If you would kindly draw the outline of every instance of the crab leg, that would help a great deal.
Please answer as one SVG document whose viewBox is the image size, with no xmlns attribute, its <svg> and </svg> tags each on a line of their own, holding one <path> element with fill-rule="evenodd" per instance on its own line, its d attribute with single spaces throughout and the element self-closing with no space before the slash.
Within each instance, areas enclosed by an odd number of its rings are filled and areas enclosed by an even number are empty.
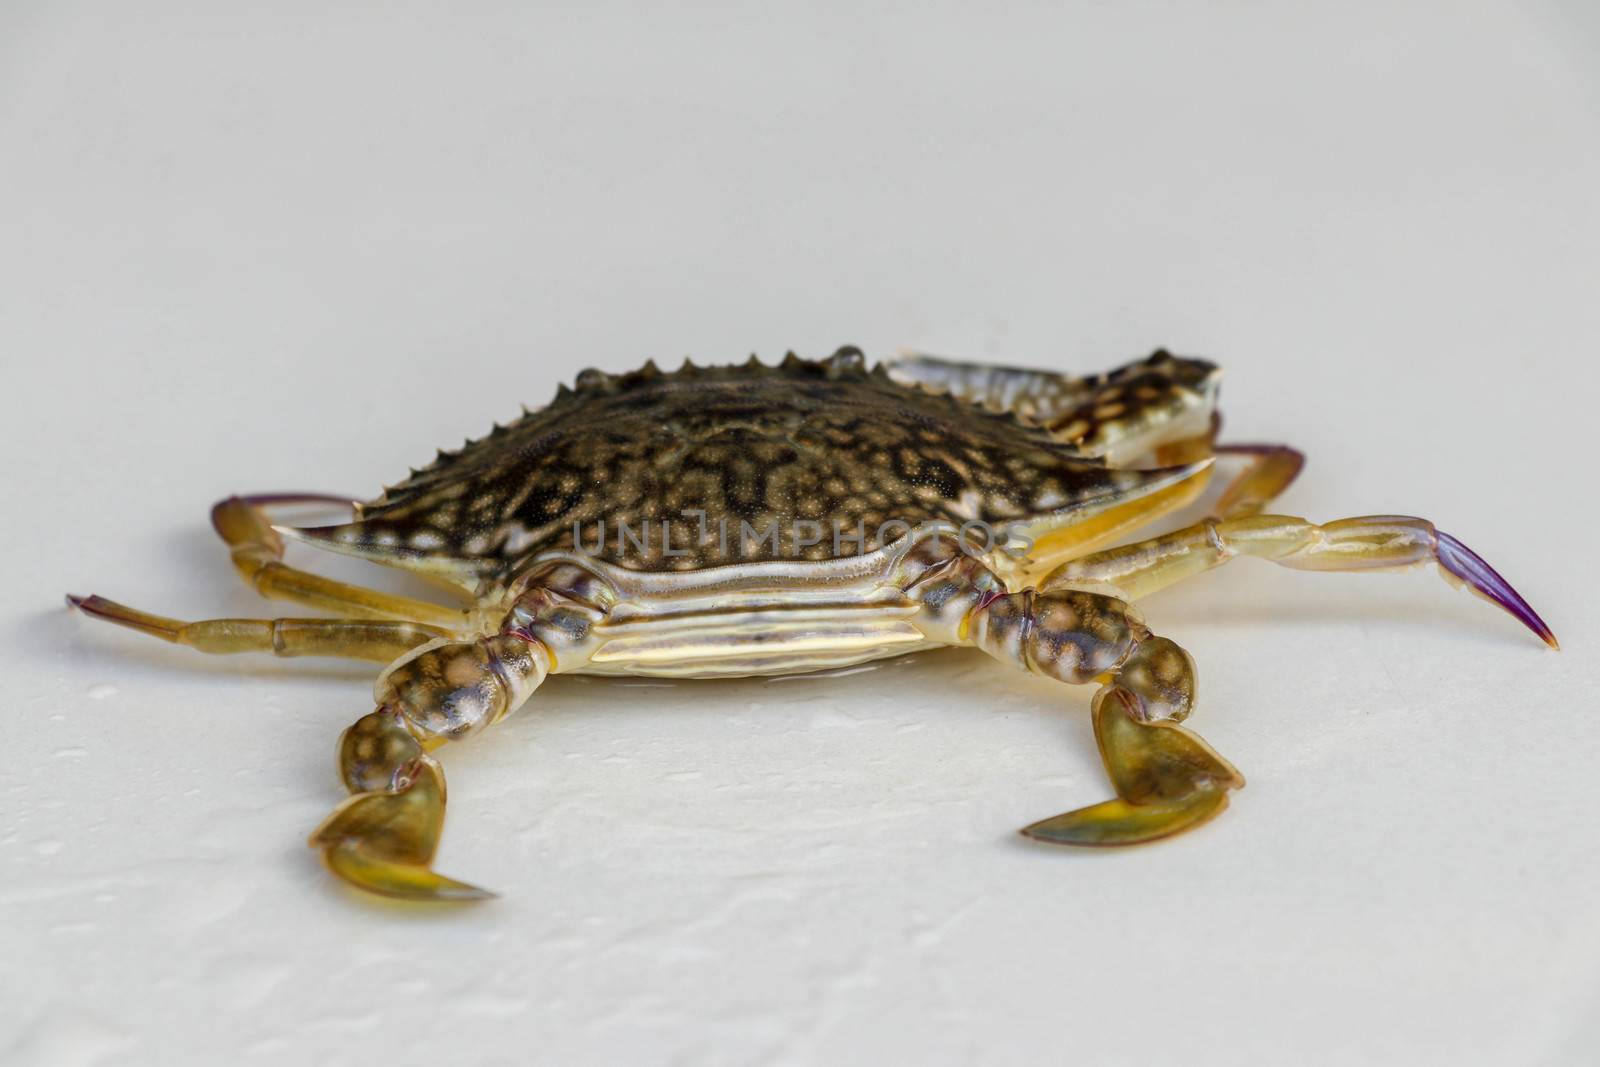
<svg viewBox="0 0 1600 1067">
<path fill-rule="evenodd" d="M 346 730 L 339 745 L 339 770 L 352 795 L 313 832 L 309 844 L 320 849 L 330 870 L 358 888 L 398 898 L 439 901 L 481 899 L 493 894 L 434 872 L 430 865 L 442 831 L 446 794 L 442 768 L 427 752 L 499 721 L 525 701 L 553 667 L 553 658 L 541 642 L 516 632 L 465 641 L 452 640 L 451 632 L 424 624 L 394 620 L 342 619 L 215 619 L 189 623 L 150 614 L 98 597 L 68 597 L 70 605 L 94 617 L 211 654 L 269 651 L 281 656 L 324 655 L 392 662 L 376 685 L 378 707 Z"/>
<path fill-rule="evenodd" d="M 427 752 L 496 723 L 525 702 L 553 667 L 553 658 L 542 642 L 513 631 L 469 641 L 437 640 L 408 652 L 386 670 L 376 685 L 377 708 L 346 730 L 339 745 L 339 770 L 351 794 L 312 834 L 308 844 L 320 850 L 330 871 L 360 889 L 402 899 L 438 901 L 484 899 L 494 894 L 433 872 L 431 864 L 443 825 L 446 793 L 442 768 Z"/>
<path fill-rule="evenodd" d="M 1172 641 L 1152 635 L 1135 607 L 1118 598 L 1088 591 L 1027 589 L 1009 593 L 999 577 L 978 561 L 952 553 L 948 547 L 930 545 L 918 556 L 908 556 L 906 592 L 924 605 L 918 625 L 932 639 L 978 647 L 1001 661 L 1069 684 L 1104 683 L 1094 699 L 1094 724 L 1102 758 L 1117 795 L 1115 799 L 1031 825 L 1021 832 L 1048 842 L 1102 846 L 1135 844 L 1176 834 L 1211 819 L 1227 806 L 1227 792 L 1244 786 L 1243 778 L 1199 737 L 1177 724 L 1191 713 L 1196 696 L 1195 668 L 1191 657 Z"/>
<path fill-rule="evenodd" d="M 1045 589 L 1105 587 L 1131 599 L 1140 599 L 1160 589 L 1223 564 L 1240 555 L 1254 556 L 1297 569 L 1324 571 L 1394 570 L 1436 562 L 1443 576 L 1504 609 L 1553 648 L 1560 648 L 1553 633 L 1526 601 L 1493 568 L 1454 537 L 1436 530 L 1428 520 L 1404 516 L 1373 516 L 1345 519 L 1319 525 L 1293 516 L 1253 515 L 1222 520 L 1210 519 L 1160 537 L 1094 553 L 1058 567 L 1040 585 Z"/>
<path fill-rule="evenodd" d="M 430 866 L 443 829 L 446 789 L 442 770 L 407 727 L 401 715 L 393 707 L 381 707 L 358 720 L 340 737 L 339 772 L 353 795 L 331 813 L 310 837 L 309 844 L 322 849 L 324 862 L 332 872 L 356 887 L 401 899 L 470 900 L 489 898 L 494 894 L 433 871 Z"/>
<path fill-rule="evenodd" d="M 327 656 L 387 662 L 417 646 L 448 635 L 449 631 L 419 623 L 389 620 L 280 618 L 276 619 L 215 619 L 187 622 L 149 614 L 97 596 L 67 596 L 68 604 L 93 617 L 210 654 L 270 652 L 282 657 Z"/>
<path fill-rule="evenodd" d="M 248 497 L 231 497 L 216 504 L 211 515 L 214 528 L 231 549 L 231 559 L 242 577 L 261 595 L 358 616 L 412 620 L 459 629 L 465 620 L 463 611 L 412 598 L 383 593 L 318 576 L 283 563 L 284 542 L 261 509 L 273 504 L 330 503 L 351 504 L 346 499 L 308 494 L 277 494 Z"/>
<path fill-rule="evenodd" d="M 1302 471 L 1305 461 L 1304 454 L 1289 446 L 1260 444 L 1215 445 L 1211 452 L 1216 455 L 1236 455 L 1249 457 L 1249 465 L 1228 485 L 1216 506 L 1216 514 L 1223 518 L 1236 518 L 1259 513 L 1264 507 L 1286 490 Z"/>
<path fill-rule="evenodd" d="M 1054 843 L 1100 846 L 1137 844 L 1176 834 L 1209 820 L 1227 807 L 1227 792 L 1245 785 L 1242 776 L 1199 737 L 1177 724 L 1191 712 L 1196 693 L 1195 670 L 1191 657 L 1172 641 L 1151 635 L 1134 608 L 1117 598 L 1079 591 L 1053 593 L 1029 590 L 994 597 L 974 610 L 969 626 L 972 643 L 999 659 L 1065 682 L 1105 681 L 1093 702 L 1094 732 L 1117 798 L 1024 827 L 1024 835 Z"/>
</svg>

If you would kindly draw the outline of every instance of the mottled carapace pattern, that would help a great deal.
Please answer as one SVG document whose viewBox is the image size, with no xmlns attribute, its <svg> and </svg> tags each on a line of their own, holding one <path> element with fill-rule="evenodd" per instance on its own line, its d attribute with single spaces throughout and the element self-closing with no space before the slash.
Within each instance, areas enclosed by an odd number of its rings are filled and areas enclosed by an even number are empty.
<svg viewBox="0 0 1600 1067">
<path fill-rule="evenodd" d="M 1059 405 L 1042 426 L 997 407 L 987 395 L 895 381 L 882 367 L 868 370 L 856 349 L 844 349 L 824 361 L 788 357 L 775 367 L 759 363 L 661 372 L 652 365 L 620 376 L 588 371 L 549 405 L 437 459 L 359 510 L 356 522 L 300 532 L 325 547 L 400 565 L 505 577 L 534 554 L 575 549 L 634 571 L 685 570 L 763 560 L 821 560 L 875 550 L 920 523 L 981 521 L 1002 532 L 1007 523 L 1078 509 L 1135 491 L 1153 474 L 1110 467 L 1081 443 L 1120 419 L 1132 426 L 1143 409 L 1193 392 L 1174 382 L 1173 370 L 1211 365 L 1159 355 L 1106 377 L 1063 380 L 1078 402 Z"/>
</svg>

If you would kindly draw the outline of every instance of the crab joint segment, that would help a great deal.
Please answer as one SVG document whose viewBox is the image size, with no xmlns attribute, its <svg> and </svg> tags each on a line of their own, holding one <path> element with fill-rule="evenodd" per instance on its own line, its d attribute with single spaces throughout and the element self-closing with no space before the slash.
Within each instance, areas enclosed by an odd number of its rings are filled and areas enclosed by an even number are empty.
<svg viewBox="0 0 1600 1067">
<path fill-rule="evenodd" d="M 358 888 L 402 899 L 441 901 L 483 899 L 493 894 L 436 873 L 430 868 L 444 822 L 446 791 L 442 769 L 427 751 L 498 722 L 526 700 L 549 673 L 550 657 L 542 644 L 508 632 L 469 642 L 438 640 L 414 650 L 385 672 L 377 684 L 378 708 L 345 730 L 339 745 L 339 771 L 352 794 L 312 833 L 309 844 L 321 850 L 329 870 Z"/>
<path fill-rule="evenodd" d="M 1118 797 L 1025 827 L 1024 835 L 1046 842 L 1092 846 L 1128 845 L 1159 839 L 1202 824 L 1226 808 L 1228 791 L 1244 786 L 1243 777 L 1196 735 L 1178 724 L 1192 712 L 1197 688 L 1193 659 L 1174 642 L 1151 634 L 1134 607 L 1117 598 L 1078 590 L 1041 591 L 1030 589 L 979 600 L 970 624 L 971 642 L 997 658 L 1065 682 L 1082 683 L 1101 678 L 1106 682 L 1093 700 L 1095 729 L 1102 759 Z"/>
<path fill-rule="evenodd" d="M 489 892 L 434 872 L 430 866 L 444 824 L 445 782 L 438 763 L 425 754 L 393 708 L 381 708 L 356 722 L 341 739 L 341 769 L 349 785 L 381 785 L 373 777 L 386 779 L 380 787 L 357 792 L 337 808 L 310 837 L 310 845 L 321 848 L 324 860 L 332 872 L 358 888 L 397 898 L 428 900 L 474 900 L 493 896 Z"/>
</svg>

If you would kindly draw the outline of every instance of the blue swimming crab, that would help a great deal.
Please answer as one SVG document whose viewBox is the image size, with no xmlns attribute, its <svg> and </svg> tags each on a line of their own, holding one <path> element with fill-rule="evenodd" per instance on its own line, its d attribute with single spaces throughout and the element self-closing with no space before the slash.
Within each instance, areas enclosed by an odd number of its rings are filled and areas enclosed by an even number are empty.
<svg viewBox="0 0 1600 1067">
<path fill-rule="evenodd" d="M 527 702 L 550 673 L 715 677 L 803 673 L 946 646 L 973 646 L 1011 666 L 1071 684 L 1097 683 L 1092 726 L 1115 797 L 1029 825 L 1021 833 L 1044 843 L 1119 847 L 1165 838 L 1213 819 L 1244 780 L 1232 766 L 1184 725 L 1196 700 L 1196 666 L 1182 647 L 1152 631 L 1136 604 L 1152 592 L 1246 555 L 1306 570 L 1359 571 L 1437 564 L 1442 574 L 1503 608 L 1553 648 L 1556 637 L 1518 593 L 1463 543 L 1414 516 L 1367 516 L 1319 524 L 1263 510 L 1299 474 L 1304 458 L 1291 447 L 1217 444 L 1218 367 L 1163 351 L 1108 373 L 1084 377 L 907 355 L 870 368 L 857 348 L 827 358 L 660 371 L 652 364 L 621 376 L 587 370 L 548 405 L 436 459 L 367 503 L 303 493 L 229 497 L 211 515 L 239 573 L 261 594 L 332 613 L 332 617 L 176 621 L 93 596 L 68 599 L 87 614 L 205 652 L 338 656 L 383 662 L 373 709 L 341 735 L 337 768 L 350 794 L 310 836 L 333 873 L 360 888 L 400 898 L 461 901 L 490 895 L 431 869 L 446 810 L 439 748 L 485 730 Z M 466 606 L 449 606 L 336 582 L 284 563 L 285 539 L 417 572 L 459 588 Z M 1195 501 L 1225 454 L 1245 461 L 1206 519 L 1157 537 L 1124 543 L 1135 530 Z M 353 508 L 352 521 L 310 528 L 273 525 L 268 508 L 312 502 Z"/>
</svg>

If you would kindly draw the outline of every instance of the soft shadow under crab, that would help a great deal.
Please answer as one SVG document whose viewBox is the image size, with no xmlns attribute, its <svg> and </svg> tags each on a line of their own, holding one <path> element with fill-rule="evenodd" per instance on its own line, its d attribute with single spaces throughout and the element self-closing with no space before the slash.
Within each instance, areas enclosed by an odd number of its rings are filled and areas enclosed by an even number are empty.
<svg viewBox="0 0 1600 1067">
<path fill-rule="evenodd" d="M 1135 601 L 1243 555 L 1320 571 L 1394 570 L 1432 564 L 1557 648 L 1554 633 L 1496 571 L 1457 539 L 1412 516 L 1369 516 L 1319 524 L 1263 511 L 1299 475 L 1304 457 L 1287 446 L 1217 444 L 1216 366 L 1163 352 L 1105 375 L 1080 377 L 911 356 L 868 371 L 858 350 L 843 349 L 828 360 L 662 372 L 651 366 L 621 377 L 588 371 L 550 405 L 432 462 L 366 505 L 310 493 L 227 498 L 211 516 L 242 578 L 261 594 L 333 613 L 325 618 L 175 620 L 94 596 L 68 599 L 87 615 L 204 652 L 335 656 L 388 663 L 375 686 L 375 707 L 341 735 L 337 767 L 349 795 L 309 838 L 332 872 L 360 889 L 409 900 L 470 901 L 492 894 L 432 870 L 447 803 L 438 749 L 486 729 L 520 707 L 552 672 L 679 678 L 793 674 L 835 669 L 939 646 L 974 646 L 1015 667 L 1071 684 L 1100 684 L 1092 706 L 1096 739 L 1115 797 L 1025 827 L 1036 841 L 1094 847 L 1136 845 L 1192 829 L 1219 814 L 1244 778 L 1185 725 L 1198 693 L 1194 661 L 1176 643 L 1152 633 Z M 474 601 L 465 611 L 330 580 L 284 563 L 284 536 L 410 570 L 455 585 Z M 705 517 L 719 515 L 761 528 L 824 517 L 858 532 L 847 548 L 781 530 L 749 547 L 707 538 Z M 1147 540 L 1109 547 L 1198 498 L 1220 456 L 1246 461 L 1207 520 Z M 354 508 L 352 522 L 307 530 L 272 525 L 267 507 L 333 502 Z M 584 552 L 578 525 L 659 521 L 657 539 Z M 1020 554 L 967 538 L 971 522 L 1009 526 L 1028 547 Z"/>
</svg>

